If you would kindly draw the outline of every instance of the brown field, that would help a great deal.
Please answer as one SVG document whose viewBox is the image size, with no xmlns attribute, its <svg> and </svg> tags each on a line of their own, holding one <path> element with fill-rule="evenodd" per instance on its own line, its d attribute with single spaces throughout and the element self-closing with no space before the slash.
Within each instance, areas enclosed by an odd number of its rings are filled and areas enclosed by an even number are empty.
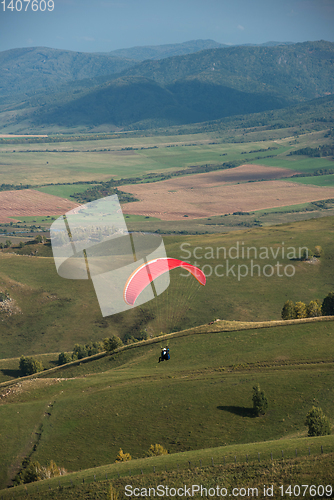
<svg viewBox="0 0 334 500">
<path fill-rule="evenodd" d="M 0 223 L 6 223 L 13 222 L 15 217 L 57 215 L 61 215 L 70 210 L 78 206 L 78 204 L 56 196 L 43 193 L 30 189 L 22 190 L 6 191 L 0 192 Z"/>
<path fill-rule="evenodd" d="M 185 215 L 191 218 L 201 218 L 240 211 L 244 212 L 310 202 L 325 199 L 332 198 L 334 194 L 333 188 L 304 185 L 278 180 L 271 180 L 293 175 L 295 172 L 288 172 L 284 169 L 268 167 L 257 165 L 245 165 L 229 170 L 193 175 L 150 184 L 132 185 L 122 186 L 122 190 L 133 194 L 141 201 L 125 204 L 124 213 L 157 217 L 163 220 L 181 220 Z"/>
<path fill-rule="evenodd" d="M 160 182 L 159 185 L 164 186 L 165 192 L 170 192 L 181 188 L 186 189 L 191 189 L 198 185 L 202 187 L 213 187 L 218 184 L 236 183 L 253 181 L 268 180 L 290 177 L 301 172 L 299 172 L 277 167 L 267 167 L 262 165 L 248 164 L 226 170 L 222 170 L 192 175 L 188 175 Z M 123 186 L 124 190 L 133 192 L 133 186 L 127 186 Z"/>
<path fill-rule="evenodd" d="M 44 138 L 49 136 L 47 135 L 23 135 L 5 134 L 0 134 L 0 138 L 11 138 L 28 137 L 40 137 Z"/>
</svg>

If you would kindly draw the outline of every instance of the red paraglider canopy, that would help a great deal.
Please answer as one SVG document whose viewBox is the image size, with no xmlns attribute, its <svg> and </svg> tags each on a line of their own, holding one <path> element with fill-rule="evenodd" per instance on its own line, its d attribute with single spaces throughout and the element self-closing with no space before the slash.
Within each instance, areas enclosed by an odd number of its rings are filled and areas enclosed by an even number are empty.
<svg viewBox="0 0 334 500">
<path fill-rule="evenodd" d="M 126 303 L 133 306 L 137 298 L 144 289 L 147 286 L 156 278 L 160 276 L 164 273 L 178 267 L 182 267 L 191 273 L 201 285 L 206 285 L 206 278 L 203 272 L 198 268 L 186 262 L 172 258 L 157 258 L 141 265 L 133 272 L 125 284 L 123 296 Z"/>
</svg>

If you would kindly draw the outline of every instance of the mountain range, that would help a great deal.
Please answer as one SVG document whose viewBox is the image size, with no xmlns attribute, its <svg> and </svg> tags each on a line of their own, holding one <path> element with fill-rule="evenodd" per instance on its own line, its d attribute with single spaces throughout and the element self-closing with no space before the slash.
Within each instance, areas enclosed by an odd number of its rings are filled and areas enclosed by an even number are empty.
<svg viewBox="0 0 334 500">
<path fill-rule="evenodd" d="M 292 44 L 273 42 L 258 46 L 223 46 L 211 40 L 198 40 L 182 44 L 126 49 L 105 54 L 81 53 L 44 48 L 16 49 L 0 53 L 0 126 L 12 127 L 24 121 L 24 127 L 94 127 L 107 124 L 119 129 L 194 123 L 220 119 L 227 117 L 283 108 L 307 101 L 330 95 L 334 92 L 333 64 L 334 60 L 334 43 L 323 41 Z"/>
</svg>

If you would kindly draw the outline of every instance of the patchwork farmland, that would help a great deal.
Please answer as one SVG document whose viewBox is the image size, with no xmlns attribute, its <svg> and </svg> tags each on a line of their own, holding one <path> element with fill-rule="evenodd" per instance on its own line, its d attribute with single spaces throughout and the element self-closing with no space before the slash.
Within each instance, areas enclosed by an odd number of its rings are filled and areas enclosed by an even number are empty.
<svg viewBox="0 0 334 500">
<path fill-rule="evenodd" d="M 162 468 L 175 471 L 180 460 L 204 460 L 203 447 L 213 447 L 206 451 L 209 465 L 223 460 L 230 453 L 231 468 L 235 466 L 235 458 L 261 455 L 261 460 L 273 453 L 272 467 L 276 469 L 283 449 L 285 463 L 297 453 L 302 465 L 312 458 L 318 463 L 334 452 L 332 435 L 320 439 L 326 453 L 320 455 L 320 441 L 314 446 L 304 423 L 306 413 L 315 403 L 330 417 L 333 413 L 333 323 L 332 319 L 278 324 L 284 302 L 323 300 L 333 287 L 333 218 L 324 216 L 331 214 L 334 189 L 328 184 L 316 186 L 312 181 L 334 177 L 330 172 L 322 176 L 292 177 L 301 173 L 313 174 L 320 168 L 330 169 L 333 160 L 321 158 L 309 159 L 287 156 L 290 151 L 299 147 L 289 138 L 275 150 L 273 141 L 217 144 L 217 137 L 205 139 L 188 136 L 189 146 L 181 146 L 184 136 L 176 137 L 173 147 L 160 147 L 168 141 L 163 137 L 135 138 L 127 137 L 89 144 L 84 141 L 60 146 L 80 149 L 79 153 L 19 152 L 13 156 L 21 160 L 17 185 L 32 166 L 31 189 L 0 192 L 0 221 L 4 230 L 20 229 L 23 224 L 43 224 L 38 229 L 46 232 L 51 220 L 45 216 L 60 215 L 77 206 L 73 194 L 88 188 L 99 189 L 101 179 L 120 179 L 117 189 L 134 193 L 141 201 L 122 205 L 129 230 L 157 231 L 163 233 L 167 256 L 194 261 L 207 273 L 207 282 L 183 310 L 180 295 L 187 298 L 174 273 L 167 295 L 126 313 L 102 318 L 92 283 L 88 280 L 64 280 L 56 272 L 49 243 L 29 242 L 20 249 L 18 241 L 0 251 L 0 293 L 9 293 L 11 310 L 2 315 L 0 378 L 0 408 L 3 413 L 3 429 L 0 440 L 0 487 L 10 486 L 25 457 L 45 465 L 52 460 L 71 473 L 57 480 L 55 493 L 52 479 L 1 491 L 0 496 L 18 498 L 22 493 L 33 498 L 93 498 L 93 487 L 87 484 L 94 475 L 94 485 L 118 468 L 112 479 L 115 486 L 118 471 L 132 471 L 133 481 L 141 466 L 140 481 L 146 481 L 147 459 L 143 457 L 151 444 L 160 443 L 170 454 L 159 458 Z M 76 343 L 97 342 L 113 335 L 119 336 L 126 345 L 124 351 L 58 368 L 59 351 L 70 353 Z M 251 255 L 260 272 L 244 274 L 242 278 L 226 273 L 227 260 L 215 250 L 224 246 L 228 253 L 238 242 L 245 248 L 270 248 L 269 258 Z M 19 360 L 20 355 L 35 357 L 47 369 L 56 367 L 57 372 L 41 372 L 44 381 L 25 382 L 20 379 Z M 171 359 L 169 363 L 157 364 L 165 321 L 176 307 L 183 313 L 170 338 Z M 269 398 L 269 412 L 262 417 L 253 419 L 251 396 L 253 384 L 259 384 Z M 308 262 L 289 258 L 284 249 L 321 246 L 323 255 Z M 282 267 L 294 268 L 293 276 L 265 275 L 263 268 L 276 266 L 278 258 Z M 134 459 L 129 464 L 113 464 L 120 447 Z M 85 152 L 86 149 L 139 148 L 138 140 L 148 149 Z M 187 176 L 187 167 L 197 166 L 214 170 Z M 253 264 L 241 256 L 229 263 L 236 268 Z M 136 339 L 143 331 L 155 338 L 139 344 Z M 224 213 L 245 212 L 261 209 L 265 212 L 225 216 Z M 294 483 L 302 479 L 299 470 L 291 476 Z M 74 474 L 80 474 L 81 491 L 75 483 Z M 315 144 L 324 140 L 322 131 L 314 138 Z M 309 179 L 309 184 L 301 185 L 295 179 Z M 207 469 L 211 479 L 218 469 Z M 290 217 L 300 217 L 300 222 L 291 223 Z M 245 226 L 255 219 L 257 228 Z M 23 222 L 8 226 L 16 217 Z M 309 206 L 315 199 L 323 202 Z M 41 142 L 36 148 L 47 148 Z M 199 225 L 205 234 L 197 233 Z M 84 179 L 88 184 L 75 184 Z M 188 334 L 175 332 L 186 329 Z"/>
<path fill-rule="evenodd" d="M 286 178 L 297 173 L 296 171 L 258 165 L 249 164 L 228 170 L 205 173 L 160 182 L 149 185 L 127 185 L 122 187 L 123 190 L 132 194 L 141 201 L 126 204 L 126 213 L 131 214 L 141 214 L 166 220 L 179 220 L 185 217 L 194 218 L 208 217 L 237 212 L 246 212 L 290 205 L 293 199 L 294 204 L 305 203 L 333 197 L 334 193 L 332 188 L 304 185 L 273 179 Z"/>
<path fill-rule="evenodd" d="M 61 215 L 70 210 L 78 206 L 78 204 L 56 196 L 43 193 L 30 189 L 23 190 L 5 191 L 0 192 L 0 223 L 9 223 L 15 221 L 15 217 L 36 216 Z"/>
</svg>

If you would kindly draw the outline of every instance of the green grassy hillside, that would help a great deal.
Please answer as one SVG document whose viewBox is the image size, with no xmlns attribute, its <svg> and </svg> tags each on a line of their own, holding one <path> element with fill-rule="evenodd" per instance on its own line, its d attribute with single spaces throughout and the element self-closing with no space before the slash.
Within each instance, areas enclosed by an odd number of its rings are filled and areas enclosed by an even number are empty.
<svg viewBox="0 0 334 500">
<path fill-rule="evenodd" d="M 143 457 L 151 444 L 160 443 L 172 453 L 229 445 L 282 439 L 278 445 L 270 445 L 276 457 L 282 449 L 290 450 L 286 456 L 292 456 L 294 448 L 301 449 L 305 444 L 289 443 L 289 438 L 304 438 L 308 434 L 304 422 L 306 414 L 313 405 L 320 406 L 329 417 L 333 412 L 333 352 L 331 339 L 334 333 L 334 322 L 201 334 L 170 339 L 171 360 L 158 365 L 159 343 L 143 345 L 77 367 L 65 369 L 49 377 L 25 381 L 11 386 L 11 390 L 2 400 L 2 432 L 0 436 L 1 446 L 6 451 L 1 456 L 1 484 L 4 485 L 20 462 L 19 458 L 32 452 L 31 458 L 45 464 L 52 459 L 59 465 L 72 472 L 114 462 L 120 447 L 137 459 Z M 269 399 L 269 410 L 264 417 L 254 418 L 252 410 L 252 386 L 259 383 Z M 9 439 L 12 444 L 7 448 L 4 443 Z"/>
<path fill-rule="evenodd" d="M 51 499 L 56 497 L 60 500 L 77 499 L 111 499 L 113 494 L 123 497 L 126 486 L 134 488 L 157 488 L 158 484 L 172 488 L 183 488 L 186 484 L 192 493 L 192 485 L 202 485 L 205 488 L 226 488 L 221 495 L 229 494 L 235 487 L 244 497 L 244 491 L 240 488 L 257 488 L 258 496 L 262 494 L 265 485 L 273 485 L 272 499 L 282 498 L 282 485 L 286 494 L 283 498 L 289 498 L 288 485 L 307 484 L 300 491 L 306 499 L 314 498 L 317 491 L 326 493 L 326 497 L 330 497 L 333 480 L 333 453 L 313 454 L 322 444 L 324 450 L 329 449 L 332 439 L 328 437 L 324 438 L 289 440 L 285 444 L 291 445 L 291 456 L 295 454 L 295 446 L 304 447 L 307 454 L 312 448 L 312 455 L 299 458 L 287 458 L 287 446 L 284 446 L 284 459 L 278 459 L 281 455 L 281 441 L 254 444 L 222 447 L 138 460 L 126 463 L 99 467 L 69 474 L 61 478 L 53 478 L 42 482 L 19 486 L 14 489 L 0 491 L 3 499 L 25 498 L 28 494 L 33 499 Z M 195 486 L 192 498 L 202 499 Z M 249 489 L 249 496 L 257 496 L 256 491 Z M 268 459 L 268 452 L 272 454 L 273 460 Z M 260 453 L 260 462 L 258 462 L 258 453 Z M 323 491 L 320 485 L 324 485 Z M 276 457 L 276 446 L 278 453 Z"/>
<path fill-rule="evenodd" d="M 13 314 L 2 313 L 2 335 L 0 341 L 2 358 L 68 350 L 72 350 L 75 343 L 99 340 L 112 335 L 136 334 L 145 329 L 152 336 L 165 332 L 193 327 L 217 319 L 248 321 L 271 320 L 280 319 L 281 308 L 287 299 L 307 302 L 316 298 L 322 300 L 333 288 L 333 219 L 328 217 L 279 226 L 246 230 L 213 235 L 183 236 L 164 236 L 168 256 L 187 260 L 203 269 L 207 276 L 207 285 L 194 290 L 192 285 L 198 283 L 188 277 L 180 277 L 177 270 L 171 273 L 171 285 L 167 292 L 143 306 L 107 318 L 102 317 L 91 281 L 64 280 L 57 275 L 52 257 L 25 256 L 0 252 L 0 291 L 8 290 L 16 309 Z M 317 244 L 323 248 L 323 257 L 310 263 L 298 261 L 299 248 L 306 247 L 313 249 Z M 239 247 L 239 259 L 236 255 Z"/>
<path fill-rule="evenodd" d="M 172 283 L 167 295 L 162 295 L 147 305 L 110 317 L 102 318 L 91 282 L 63 280 L 56 274 L 52 257 L 31 257 L 5 252 L 0 253 L 0 287 L 12 297 L 11 310 L 1 312 L 1 351 L 3 359 L 0 364 L 2 385 L 0 409 L 2 426 L 0 437 L 0 487 L 5 487 L 15 475 L 27 455 L 45 465 L 51 460 L 71 472 L 107 465 L 100 479 L 112 470 L 111 466 L 120 448 L 137 459 L 144 457 L 151 444 L 160 443 L 171 453 L 169 467 L 179 459 L 174 453 L 190 452 L 188 460 L 207 459 L 214 452 L 201 450 L 223 446 L 241 446 L 225 450 L 229 462 L 247 453 L 256 455 L 256 443 L 263 455 L 273 452 L 276 459 L 283 449 L 291 459 L 296 448 L 307 456 L 305 416 L 313 405 L 320 406 L 333 424 L 332 416 L 334 408 L 333 369 L 334 352 L 333 348 L 334 322 L 329 320 L 294 324 L 255 324 L 248 327 L 245 321 L 278 320 L 284 302 L 288 299 L 307 302 L 315 298 L 323 299 L 333 288 L 333 219 L 329 217 L 268 228 L 261 228 L 218 235 L 186 236 L 168 236 L 165 240 L 168 255 L 185 259 L 203 268 L 207 275 L 207 284 L 195 293 L 190 303 L 182 305 L 181 298 L 187 298 L 193 281 L 172 275 Z M 46 368 L 55 366 L 58 352 L 73 349 L 74 344 L 100 339 L 115 334 L 122 336 L 146 330 L 149 335 L 159 335 L 176 309 L 183 313 L 173 325 L 174 330 L 208 323 L 215 319 L 244 321 L 240 324 L 221 321 L 172 336 L 169 341 L 171 360 L 158 364 L 162 337 L 131 345 L 117 353 L 41 375 L 37 378 L 7 382 L 18 376 L 19 355 L 38 355 Z M 269 409 L 265 416 L 255 419 L 252 409 L 252 387 L 259 383 L 269 399 Z M 313 248 L 317 245 L 323 248 L 322 258 L 309 262 L 297 260 L 299 248 L 305 246 Z M 276 266 L 278 261 L 282 275 L 263 276 L 264 266 Z M 224 276 L 227 265 L 234 266 L 235 275 Z M 259 265 L 260 277 L 250 271 L 252 265 Z M 293 276 L 284 275 L 285 265 L 294 270 Z"/>
</svg>

